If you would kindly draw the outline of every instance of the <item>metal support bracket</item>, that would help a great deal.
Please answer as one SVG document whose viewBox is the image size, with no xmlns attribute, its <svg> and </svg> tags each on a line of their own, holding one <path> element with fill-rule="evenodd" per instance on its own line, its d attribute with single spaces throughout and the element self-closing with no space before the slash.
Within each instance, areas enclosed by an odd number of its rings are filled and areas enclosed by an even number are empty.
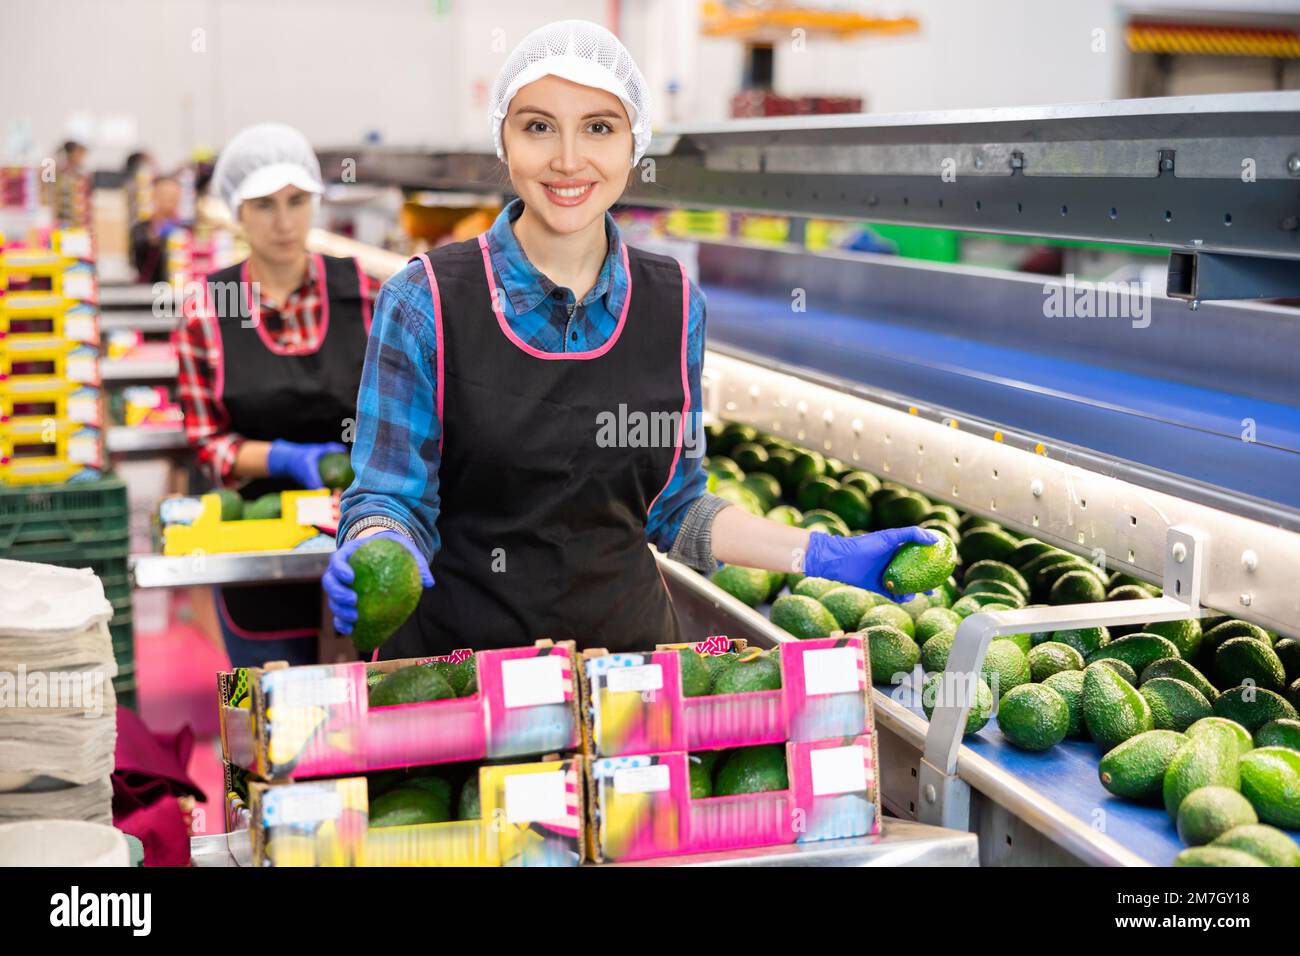
<svg viewBox="0 0 1300 956">
<path fill-rule="evenodd" d="M 1176 252 L 1171 252 L 1168 268 L 1166 293 L 1169 297 L 1197 302 L 1205 300 L 1286 298 L 1300 295 L 1300 268 L 1291 260 L 1206 252 Z"/>
<path fill-rule="evenodd" d="M 929 824 L 965 830 L 969 824 L 969 787 L 957 775 L 957 763 L 967 717 L 978 686 L 978 681 L 987 648 L 994 638 L 1004 635 L 1089 627 L 1140 624 L 1200 617 L 1202 577 L 1208 551 L 1205 535 L 1197 529 L 1181 525 L 1169 528 L 1166 540 L 1163 596 L 1156 598 L 974 613 L 963 620 L 956 631 L 946 669 L 940 682 L 918 774 L 918 820 Z"/>
</svg>

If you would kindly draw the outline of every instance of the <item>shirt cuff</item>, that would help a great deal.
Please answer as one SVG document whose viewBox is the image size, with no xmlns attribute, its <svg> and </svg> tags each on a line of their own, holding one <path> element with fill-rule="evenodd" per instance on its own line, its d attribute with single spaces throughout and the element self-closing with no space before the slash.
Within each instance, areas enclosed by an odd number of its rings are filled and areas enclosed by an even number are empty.
<svg viewBox="0 0 1300 956">
<path fill-rule="evenodd" d="M 339 543 L 343 543 L 352 540 L 361 532 L 369 528 L 378 527 L 397 532 L 408 538 L 414 540 L 413 536 L 407 529 L 394 519 L 381 515 L 372 515 L 359 518 L 347 528 Z"/>
<path fill-rule="evenodd" d="M 668 557 L 705 574 L 710 574 L 719 567 L 712 550 L 712 527 L 716 514 L 733 503 L 719 496 L 706 492 L 691 505 L 680 527 Z"/>
</svg>

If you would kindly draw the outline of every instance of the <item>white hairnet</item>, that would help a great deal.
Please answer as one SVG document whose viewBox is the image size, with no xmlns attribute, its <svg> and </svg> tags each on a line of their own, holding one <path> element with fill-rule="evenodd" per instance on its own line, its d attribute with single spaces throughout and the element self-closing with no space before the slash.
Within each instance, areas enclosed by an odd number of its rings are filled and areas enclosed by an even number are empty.
<svg viewBox="0 0 1300 956">
<path fill-rule="evenodd" d="M 212 188 L 226 203 L 234 215 L 238 214 L 239 205 L 245 200 L 271 195 L 288 184 L 317 195 L 323 192 L 319 162 L 309 142 L 298 130 L 280 123 L 266 123 L 247 127 L 235 135 L 221 152 L 213 171 Z"/>
<path fill-rule="evenodd" d="M 498 75 L 492 93 L 493 135 L 498 158 L 505 159 L 502 138 L 502 125 L 513 97 L 520 88 L 544 76 L 551 75 L 610 92 L 621 100 L 631 121 L 634 144 L 630 165 L 636 165 L 648 146 L 651 137 L 650 104 L 644 78 L 629 52 L 611 32 L 597 24 L 582 20 L 564 20 L 549 24 L 530 33 L 513 50 Z"/>
</svg>

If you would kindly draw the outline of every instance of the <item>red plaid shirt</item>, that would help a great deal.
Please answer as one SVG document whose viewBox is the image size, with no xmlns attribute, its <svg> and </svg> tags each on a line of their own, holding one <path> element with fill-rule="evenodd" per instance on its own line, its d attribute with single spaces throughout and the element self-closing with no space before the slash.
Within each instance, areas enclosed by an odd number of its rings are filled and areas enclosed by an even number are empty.
<svg viewBox="0 0 1300 956">
<path fill-rule="evenodd" d="M 177 337 L 179 368 L 178 395 L 184 414 L 187 439 L 201 463 L 220 485 L 232 483 L 231 473 L 243 436 L 230 429 L 230 419 L 224 404 L 215 394 L 219 356 L 214 330 L 215 318 L 200 308 L 189 311 Z M 263 297 L 259 303 L 261 321 L 267 333 L 278 346 L 293 350 L 312 351 L 319 347 L 321 302 L 317 292 L 315 257 L 309 257 L 307 272 L 301 285 L 279 306 Z M 370 311 L 381 284 L 363 275 L 362 295 Z"/>
</svg>

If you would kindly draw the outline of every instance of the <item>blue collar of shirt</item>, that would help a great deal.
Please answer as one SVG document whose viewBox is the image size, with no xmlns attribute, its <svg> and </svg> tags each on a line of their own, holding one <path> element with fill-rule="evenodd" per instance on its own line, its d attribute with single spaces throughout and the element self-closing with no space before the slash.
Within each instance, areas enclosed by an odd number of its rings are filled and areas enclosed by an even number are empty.
<svg viewBox="0 0 1300 956">
<path fill-rule="evenodd" d="M 494 270 L 516 316 L 534 309 L 558 287 L 529 261 L 513 232 L 512 224 L 524 211 L 523 199 L 515 198 L 499 214 L 487 234 L 488 247 Z M 608 251 L 595 284 L 579 304 L 587 305 L 608 294 L 607 309 L 613 314 L 619 314 L 626 285 L 621 266 L 621 240 L 616 222 L 607 210 L 604 216 Z"/>
</svg>

